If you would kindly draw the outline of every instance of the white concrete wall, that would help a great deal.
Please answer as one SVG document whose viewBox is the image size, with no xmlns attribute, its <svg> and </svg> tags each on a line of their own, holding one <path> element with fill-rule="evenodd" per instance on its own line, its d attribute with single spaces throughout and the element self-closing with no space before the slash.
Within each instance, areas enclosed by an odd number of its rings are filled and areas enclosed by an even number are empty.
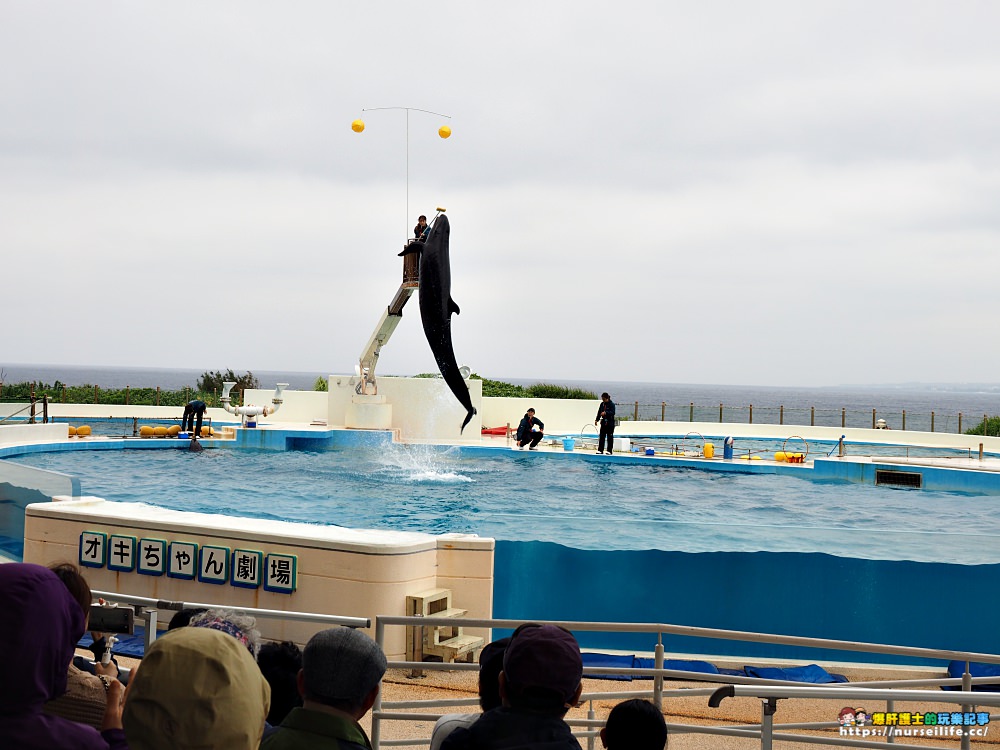
<svg viewBox="0 0 1000 750">
<path fill-rule="evenodd" d="M 16 424 L 0 425 L 0 447 L 12 445 L 35 444 L 57 442 L 68 440 L 68 426 L 64 423 L 50 423 L 48 424 Z"/>
<path fill-rule="evenodd" d="M 483 403 L 481 381 L 472 379 L 466 381 L 473 405 L 478 411 L 462 433 L 459 428 L 467 415 L 442 378 L 406 378 L 382 376 L 377 379 L 378 395 L 385 396 L 392 409 L 392 429 L 397 430 L 403 440 L 443 441 L 450 443 L 478 443 L 480 439 Z M 355 394 L 359 378 L 345 375 L 330 375 L 329 411 L 329 426 L 343 426 L 348 405 Z"/>
<path fill-rule="evenodd" d="M 328 422 L 329 393 L 321 391 L 306 391 L 284 390 L 283 395 L 283 402 L 276 413 L 258 419 L 258 423 L 274 424 L 279 423 L 299 423 Z M 244 404 L 250 406 L 271 406 L 274 395 L 274 388 L 269 389 L 251 389 L 244 392 Z M 239 421 L 239 417 L 224 412 L 228 419 Z"/>
<path fill-rule="evenodd" d="M 405 615 L 406 596 L 435 588 L 452 588 L 454 606 L 468 610 L 470 617 L 487 618 L 492 616 L 493 562 L 494 540 L 464 534 L 430 535 L 411 532 L 377 531 L 173 511 L 137 503 L 115 503 L 96 498 L 80 498 L 28 505 L 25 521 L 25 561 L 48 565 L 60 561 L 79 562 L 80 534 L 86 531 L 216 546 L 298 556 L 298 589 L 289 594 L 152 575 L 90 567 L 82 568 L 91 588 L 169 601 L 212 603 L 235 608 L 246 607 L 370 618 L 374 627 L 376 615 Z M 260 619 L 257 626 L 266 638 L 289 639 L 303 644 L 321 625 Z M 387 630 L 386 653 L 391 660 L 405 657 L 405 630 L 391 627 Z"/>
<path fill-rule="evenodd" d="M 514 430 L 529 407 L 535 409 L 535 416 L 545 424 L 545 431 L 549 433 L 560 433 L 579 434 L 582 428 L 589 425 L 586 434 L 598 434 L 593 425 L 600 400 L 547 399 L 537 398 L 485 397 L 483 401 L 482 416 L 482 424 L 486 427 L 496 427 L 505 426 L 508 422 Z"/>
</svg>

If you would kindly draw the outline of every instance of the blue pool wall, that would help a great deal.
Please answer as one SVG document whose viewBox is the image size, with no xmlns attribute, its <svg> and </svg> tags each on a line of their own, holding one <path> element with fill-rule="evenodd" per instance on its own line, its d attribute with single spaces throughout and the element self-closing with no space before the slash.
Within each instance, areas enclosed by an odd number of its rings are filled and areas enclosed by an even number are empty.
<svg viewBox="0 0 1000 750">
<path fill-rule="evenodd" d="M 1000 481 L 995 471 L 982 471 L 923 465 L 902 465 L 898 463 L 881 463 L 874 460 L 869 463 L 862 462 L 840 461 L 833 459 L 817 459 L 808 478 L 815 481 L 828 481 L 847 482 L 874 485 L 876 480 L 876 473 L 881 470 L 896 472 L 917 473 L 921 475 L 922 489 L 934 491 L 961 492 L 971 494 L 997 494 Z"/>
<path fill-rule="evenodd" d="M 497 541 L 495 553 L 494 616 L 499 618 L 647 622 L 996 654 L 1000 647 L 996 624 L 1000 615 L 1000 601 L 992 593 L 1000 572 L 1000 564 L 967 566 L 938 563 L 855 559 L 819 553 L 622 551 L 579 550 L 548 542 Z M 940 664 L 934 661 L 829 649 L 820 649 L 668 635 L 663 642 L 668 653 L 883 663 Z M 655 647 L 655 635 L 579 633 L 580 643 L 586 647 L 648 652 Z"/>
</svg>

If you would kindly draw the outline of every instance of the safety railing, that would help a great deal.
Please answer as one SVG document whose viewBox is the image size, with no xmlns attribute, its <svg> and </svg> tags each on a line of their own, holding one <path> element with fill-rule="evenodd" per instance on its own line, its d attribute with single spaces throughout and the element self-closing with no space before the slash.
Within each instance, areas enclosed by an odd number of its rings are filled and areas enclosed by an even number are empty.
<svg viewBox="0 0 1000 750">
<path fill-rule="evenodd" d="M 593 748 L 593 739 L 603 722 L 594 715 L 593 701 L 603 699 L 620 700 L 632 697 L 645 697 L 661 708 L 665 697 L 711 696 L 717 694 L 718 688 L 694 688 L 664 689 L 664 680 L 677 679 L 760 688 L 773 685 L 777 690 L 792 691 L 800 688 L 802 683 L 663 668 L 664 660 L 663 636 L 667 635 L 742 641 L 749 643 L 766 643 L 925 659 L 958 660 L 967 663 L 964 677 L 848 683 L 827 688 L 832 691 L 874 687 L 894 695 L 896 700 L 908 700 L 909 693 L 920 692 L 919 700 L 939 702 L 941 696 L 959 696 L 965 702 L 972 685 L 996 682 L 998 678 L 971 678 L 968 666 L 970 662 L 1000 663 L 1000 655 L 938 649 L 782 635 L 665 624 L 535 620 L 535 622 L 559 625 L 573 631 L 648 633 L 657 636 L 653 668 L 585 667 L 583 676 L 618 675 L 653 678 L 649 689 L 583 693 L 581 699 L 591 704 L 587 719 L 571 718 L 566 721 Z M 381 740 L 382 723 L 386 721 L 435 722 L 442 714 L 425 709 L 477 705 L 476 699 L 457 699 L 402 701 L 383 701 L 380 693 L 372 712 L 372 743 L 376 747 L 426 745 L 430 738 Z M 514 629 L 525 621 L 521 620 L 432 617 L 377 616 L 375 630 L 376 641 L 383 646 L 387 627 L 445 627 Z M 733 727 L 668 723 L 668 732 L 696 732 L 708 734 L 763 738 L 765 731 L 760 727 Z M 390 661 L 389 668 L 404 670 L 478 670 L 478 665 L 398 661 Z M 804 736 L 812 743 L 864 747 L 849 738 Z M 918 687 L 938 687 L 947 685 L 963 687 L 963 692 L 941 693 L 912 690 Z M 816 726 L 834 726 L 833 722 Z M 991 694 L 976 693 L 976 697 Z"/>
<path fill-rule="evenodd" d="M 39 401 L 41 404 L 41 419 L 42 423 L 48 423 L 49 419 L 48 410 L 48 398 L 43 396 L 41 399 L 31 398 L 29 403 L 22 408 L 4 417 L 0 418 L 0 424 L 26 421 L 29 424 L 36 424 L 39 418 L 38 409 Z M 26 413 L 26 415 L 16 420 L 13 418 Z"/>
<path fill-rule="evenodd" d="M 985 728 L 995 715 L 974 710 L 976 706 L 1000 707 L 1000 693 L 970 691 L 971 685 L 984 679 L 996 681 L 997 677 L 974 679 L 964 679 L 963 691 L 935 694 L 929 699 L 927 690 L 915 690 L 854 687 L 835 688 L 815 686 L 804 687 L 730 685 L 716 689 L 709 700 L 709 707 L 719 707 L 724 699 L 731 697 L 754 697 L 762 700 L 762 722 L 749 730 L 760 737 L 762 750 L 771 750 L 774 740 L 815 744 L 834 744 L 850 747 L 885 747 L 885 743 L 877 740 L 868 741 L 866 737 L 881 737 L 898 748 L 925 748 L 929 746 L 894 743 L 896 736 L 913 736 L 951 739 L 960 738 L 962 748 L 969 748 L 973 736 L 985 736 Z M 777 701 L 784 699 L 802 699 L 848 701 L 869 705 L 886 702 L 886 709 L 880 722 L 860 725 L 844 725 L 837 722 L 815 722 L 781 725 L 782 729 L 822 729 L 839 726 L 846 728 L 837 738 L 819 738 L 815 735 L 790 734 L 786 732 L 775 733 L 773 718 L 777 710 Z M 894 710 L 896 702 L 955 704 L 961 708 L 961 722 L 954 723 L 949 712 L 948 724 L 928 724 L 923 713 L 920 725 L 899 725 L 899 714 Z M 887 725 L 885 717 L 895 717 Z M 939 731 L 936 727 L 947 727 L 947 731 Z"/>
<path fill-rule="evenodd" d="M 145 623 L 145 645 L 147 649 L 157 637 L 158 610 L 166 610 L 177 611 L 194 608 L 212 609 L 214 608 L 233 609 L 260 619 L 273 619 L 277 620 L 314 623 L 322 627 L 343 626 L 354 628 L 368 628 L 372 625 L 370 619 L 364 618 L 246 607 L 235 607 L 223 604 L 164 600 L 105 591 L 93 590 L 91 595 L 114 602 L 131 605 L 137 609 L 136 614 Z"/>
<path fill-rule="evenodd" d="M 881 419 L 888 429 L 963 434 L 965 430 L 974 429 L 983 424 L 987 435 L 1000 436 L 1000 420 L 985 413 L 981 416 L 967 412 L 947 413 L 934 411 L 924 412 L 901 409 L 850 409 L 846 407 L 835 409 L 810 406 L 787 407 L 770 405 L 698 404 L 691 402 L 684 404 L 636 402 L 618 405 L 620 416 L 626 420 L 639 421 L 708 422 L 738 424 L 758 424 L 839 427 L 844 428 L 878 428 Z"/>
</svg>

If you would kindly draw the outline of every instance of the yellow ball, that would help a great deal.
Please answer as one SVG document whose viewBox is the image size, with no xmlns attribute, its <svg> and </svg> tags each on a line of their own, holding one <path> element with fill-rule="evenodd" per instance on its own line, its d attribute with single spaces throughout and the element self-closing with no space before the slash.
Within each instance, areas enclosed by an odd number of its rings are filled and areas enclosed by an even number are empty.
<svg viewBox="0 0 1000 750">
<path fill-rule="evenodd" d="M 779 451 L 774 454 L 774 460 L 777 462 L 784 462 L 786 459 L 786 455 L 783 451 Z"/>
<path fill-rule="evenodd" d="M 76 433 L 78 437 L 85 437 L 90 436 L 92 431 L 90 426 L 82 425 L 77 428 Z"/>
<path fill-rule="evenodd" d="M 139 430 L 140 436 L 145 437 L 149 437 L 153 436 L 154 432 L 154 427 L 150 425 L 142 425 Z"/>
<path fill-rule="evenodd" d="M 447 126 L 442 126 L 438 131 L 439 136 L 444 139 L 449 138 L 452 133 L 451 127 Z"/>
<path fill-rule="evenodd" d="M 352 122 L 351 127 L 353 131 L 357 133 L 361 133 L 365 128 L 365 124 L 362 119 L 357 119 Z"/>
</svg>

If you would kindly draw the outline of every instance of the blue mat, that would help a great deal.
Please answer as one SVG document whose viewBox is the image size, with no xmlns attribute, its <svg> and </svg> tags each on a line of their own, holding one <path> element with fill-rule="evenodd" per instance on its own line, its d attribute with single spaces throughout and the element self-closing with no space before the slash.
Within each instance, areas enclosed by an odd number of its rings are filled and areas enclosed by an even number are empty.
<svg viewBox="0 0 1000 750">
<path fill-rule="evenodd" d="M 969 665 L 969 672 L 972 677 L 989 677 L 996 676 L 1000 677 L 1000 664 L 991 664 L 971 662 Z M 949 662 L 948 671 L 949 677 L 962 677 L 965 670 L 965 662 L 957 660 Z M 980 684 L 971 686 L 973 691 L 1000 692 L 1000 684 Z M 942 686 L 942 690 L 961 690 L 961 686 Z"/>
<path fill-rule="evenodd" d="M 112 654 L 133 658 L 142 658 L 144 654 L 145 642 L 145 627 L 136 624 L 133 635 L 120 635 L 112 650 Z M 88 631 L 78 642 L 77 646 L 80 648 L 89 648 L 93 641 Z"/>
<path fill-rule="evenodd" d="M 747 676 L 765 679 L 782 680 L 817 684 L 840 683 L 848 682 L 847 678 L 842 675 L 829 673 L 821 667 L 815 664 L 788 668 L 763 667 L 745 666 L 744 671 Z"/>
<path fill-rule="evenodd" d="M 843 675 L 829 673 L 816 664 L 786 668 L 745 666 L 742 670 L 730 669 L 720 669 L 708 662 L 696 660 L 664 659 L 664 669 L 712 674 L 743 676 L 817 684 L 823 684 L 849 682 Z M 584 667 L 654 668 L 654 659 L 629 655 L 616 655 L 596 653 L 582 653 Z M 653 678 L 642 676 L 634 676 L 623 674 L 591 675 L 595 679 L 627 681 Z M 987 672 L 986 674 L 1000 674 L 1000 665 L 978 665 L 998 668 L 996 672 Z M 973 675 L 978 676 L 974 670 Z"/>
<path fill-rule="evenodd" d="M 633 655 L 615 655 L 595 653 L 582 653 L 584 666 L 599 667 L 642 668 L 650 669 L 655 667 L 653 658 L 636 657 Z M 704 661 L 690 660 L 664 659 L 664 668 L 668 669 L 715 674 L 721 673 L 714 665 Z M 653 679 L 652 677 L 621 674 L 608 674 L 604 675 L 591 675 L 595 679 L 602 679 L 624 681 Z"/>
</svg>

